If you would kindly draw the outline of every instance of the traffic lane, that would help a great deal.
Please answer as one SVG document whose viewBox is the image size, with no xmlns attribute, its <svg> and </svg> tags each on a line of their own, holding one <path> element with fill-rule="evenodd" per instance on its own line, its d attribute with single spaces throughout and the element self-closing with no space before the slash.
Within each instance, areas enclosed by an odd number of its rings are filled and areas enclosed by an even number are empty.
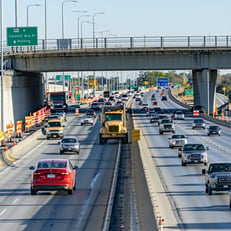
<svg viewBox="0 0 231 231">
<path fill-rule="evenodd" d="M 218 223 L 222 220 L 225 224 L 229 223 L 228 218 L 230 213 L 226 214 L 226 218 L 219 219 L 214 212 L 211 219 L 211 216 L 207 217 L 208 209 L 211 208 L 216 208 L 220 206 L 222 211 L 226 208 L 226 212 L 228 211 L 227 194 L 225 193 L 220 196 L 214 196 L 211 204 L 211 198 L 204 194 L 204 178 L 201 173 L 201 169 L 205 167 L 199 165 L 195 165 L 186 167 L 182 167 L 179 159 L 177 156 L 177 150 L 172 150 L 168 148 L 168 138 L 171 134 L 164 134 L 163 136 L 159 136 L 158 127 L 154 126 L 148 126 L 145 117 L 139 117 L 138 123 L 142 124 L 143 119 L 145 133 L 144 134 L 149 143 L 149 148 L 154 153 L 153 158 L 165 181 L 165 185 L 170 197 L 173 198 L 174 202 L 177 206 L 177 211 L 179 212 L 183 222 L 187 223 L 187 229 L 192 228 L 196 228 L 198 229 L 206 227 L 211 228 L 208 222 L 208 218 L 212 222 L 216 221 L 216 230 L 220 229 L 220 224 Z M 192 142 L 201 142 L 201 137 L 204 136 L 203 132 L 198 130 L 197 132 L 198 136 L 194 137 L 194 136 L 189 138 L 193 138 Z M 179 133 L 184 125 L 185 121 L 179 121 L 179 129 L 177 126 Z M 203 215 L 203 211 L 199 214 L 193 212 L 198 206 L 198 211 L 205 207 Z M 198 221 L 198 216 L 201 217 L 201 222 L 193 224 Z M 185 132 L 190 129 L 185 128 Z M 220 153 L 221 157 L 223 154 L 221 151 Z M 221 216 L 224 214 L 218 214 Z M 225 225 L 221 227 L 227 226 Z"/>
<path fill-rule="evenodd" d="M 20 230 L 21 223 L 24 231 L 25 225 L 30 230 L 35 229 L 39 230 L 52 224 L 52 227 L 56 226 L 56 230 L 61 230 L 61 226 L 59 223 L 64 215 L 69 217 L 64 220 L 62 224 L 68 228 L 63 230 L 70 230 L 69 222 L 73 223 L 73 227 L 83 225 L 84 219 L 76 221 L 77 217 L 81 217 L 80 215 L 93 210 L 94 206 L 96 207 L 98 218 L 98 223 L 93 218 L 94 228 L 103 220 L 98 217 L 103 217 L 106 201 L 108 189 L 110 186 L 110 177 L 113 167 L 115 154 L 114 150 L 117 146 L 117 142 L 103 146 L 91 142 L 96 141 L 97 132 L 93 131 L 89 134 L 87 134 L 88 127 L 83 128 L 75 126 L 79 128 L 67 132 L 71 134 L 80 134 L 85 128 L 86 132 L 85 136 L 89 137 L 89 145 L 82 152 L 79 156 L 73 155 L 69 155 L 59 156 L 57 141 L 53 140 L 46 141 L 36 150 L 20 162 L 16 163 L 16 167 L 8 170 L 2 173 L 4 181 L 2 183 L 6 189 L 1 192 L 1 203 L 2 211 L 0 211 L 0 219 L 4 224 L 4 230 Z M 73 196 L 68 196 L 63 192 L 42 192 L 34 197 L 30 195 L 30 177 L 31 171 L 28 170 L 28 166 L 36 163 L 37 159 L 46 158 L 55 158 L 66 157 L 80 165 L 77 176 L 77 190 Z M 58 203 L 64 201 L 70 202 L 63 208 L 63 202 L 60 207 Z M 95 205 L 96 198 L 104 201 Z M 73 216 L 76 219 L 70 222 Z M 84 137 L 82 141 L 88 142 Z M 17 176 L 20 176 L 20 180 L 17 180 Z M 12 205 L 14 201 L 17 205 Z M 101 186 L 102 182 L 106 185 Z M 74 214 L 71 213 L 74 208 Z M 88 221 L 89 225 L 93 223 Z M 90 215 L 95 214 L 95 212 Z"/>
</svg>

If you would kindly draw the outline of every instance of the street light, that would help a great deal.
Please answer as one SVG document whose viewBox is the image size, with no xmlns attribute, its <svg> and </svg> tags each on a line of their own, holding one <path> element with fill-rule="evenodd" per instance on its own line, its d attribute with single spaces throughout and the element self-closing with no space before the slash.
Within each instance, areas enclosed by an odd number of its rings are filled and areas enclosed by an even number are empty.
<svg viewBox="0 0 231 231">
<path fill-rule="evenodd" d="M 77 28 L 78 40 L 78 49 L 79 47 L 79 21 L 81 16 L 79 16 L 79 13 L 88 13 L 88 11 L 71 11 L 78 14 L 77 24 Z M 81 15 L 84 16 L 91 16 L 89 15 Z"/>
<path fill-rule="evenodd" d="M 64 3 L 69 2 L 77 3 L 77 1 L 75 0 L 66 0 L 62 2 L 62 38 L 64 38 L 64 12 L 63 14 Z"/>
<path fill-rule="evenodd" d="M 93 20 L 92 19 L 93 25 L 93 48 L 95 48 L 95 19 L 96 15 L 105 14 L 102 12 L 98 12 L 96 13 L 92 16 Z"/>
<path fill-rule="evenodd" d="M 27 6 L 27 28 L 29 25 L 29 8 L 32 7 L 37 7 L 42 5 L 39 4 L 31 4 Z"/>
<path fill-rule="evenodd" d="M 78 49 L 79 47 L 79 43 L 80 37 L 79 33 L 80 23 L 80 19 L 84 17 L 90 17 L 90 15 L 82 15 L 78 17 Z"/>
<path fill-rule="evenodd" d="M 17 27 L 17 0 L 15 0 L 15 27 Z"/>
</svg>

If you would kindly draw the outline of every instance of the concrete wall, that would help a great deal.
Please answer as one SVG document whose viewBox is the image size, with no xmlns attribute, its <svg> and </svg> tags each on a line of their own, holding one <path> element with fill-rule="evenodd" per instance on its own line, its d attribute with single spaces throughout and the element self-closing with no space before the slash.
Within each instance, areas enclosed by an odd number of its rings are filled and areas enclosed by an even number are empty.
<svg viewBox="0 0 231 231">
<path fill-rule="evenodd" d="M 30 73 L 23 72 L 5 71 L 3 79 L 3 95 L 4 101 L 3 105 L 4 121 L 4 129 L 2 129 L 2 124 L 0 125 L 0 129 L 5 130 L 7 123 L 12 122 L 16 123 L 17 120 L 24 120 L 25 116 L 29 115 L 32 112 L 36 110 L 43 105 L 44 84 L 42 75 L 40 73 L 36 73 L 28 72 Z M 0 114 L 0 121 L 2 121 L 2 111 Z M 1 100 L 1 94 L 0 97 Z M 0 110 L 1 112 L 1 107 Z"/>
</svg>

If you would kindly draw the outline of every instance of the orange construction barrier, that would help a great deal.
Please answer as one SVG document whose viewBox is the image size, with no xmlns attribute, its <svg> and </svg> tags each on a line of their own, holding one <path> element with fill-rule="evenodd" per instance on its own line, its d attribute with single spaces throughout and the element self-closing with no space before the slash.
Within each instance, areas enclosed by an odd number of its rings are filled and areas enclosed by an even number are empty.
<svg viewBox="0 0 231 231">
<path fill-rule="evenodd" d="M 10 123 L 6 125 L 7 133 L 7 138 L 8 142 L 12 142 L 11 141 L 13 135 L 14 129 L 14 125 L 11 121 Z"/>
<path fill-rule="evenodd" d="M 5 132 L 4 131 L 0 131 L 0 141 L 2 144 L 2 146 L 5 146 Z"/>
<path fill-rule="evenodd" d="M 16 136 L 18 137 L 22 137 L 22 123 L 24 122 L 20 121 L 17 121 L 16 124 Z"/>
<path fill-rule="evenodd" d="M 193 110 L 193 117 L 199 117 L 199 110 Z"/>
<path fill-rule="evenodd" d="M 78 116 L 79 116 L 79 109 L 77 107 L 75 110 L 75 115 Z"/>
<path fill-rule="evenodd" d="M 25 132 L 29 132 L 31 127 L 31 116 L 26 116 L 25 119 Z"/>
</svg>

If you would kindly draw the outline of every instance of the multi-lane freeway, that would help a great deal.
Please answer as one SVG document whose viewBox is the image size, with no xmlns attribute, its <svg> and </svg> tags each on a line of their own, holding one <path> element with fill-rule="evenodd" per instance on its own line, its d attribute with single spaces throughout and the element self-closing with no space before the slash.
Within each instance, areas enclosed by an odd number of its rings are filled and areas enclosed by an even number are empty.
<svg viewBox="0 0 231 231">
<path fill-rule="evenodd" d="M 168 215 L 162 215 L 165 219 L 165 230 L 221 230 L 231 230 L 229 200 L 229 192 L 218 192 L 209 197 L 205 192 L 204 177 L 201 172 L 206 166 L 200 164 L 181 166 L 181 160 L 178 156 L 178 152 L 177 148 L 170 150 L 168 140 L 170 134 L 159 135 L 159 130 L 157 125 L 150 124 L 149 119 L 144 112 L 142 117 L 139 111 L 140 107 L 136 101 L 134 104 L 134 111 L 138 117 L 134 116 L 135 120 L 136 128 L 140 128 L 145 141 L 147 154 L 152 156 L 153 163 L 156 168 L 163 185 L 166 191 L 165 194 L 169 200 L 178 223 L 174 226 L 168 219 Z M 231 150 L 230 149 L 230 138 L 231 132 L 230 128 L 222 127 L 222 136 L 207 136 L 207 129 L 197 130 L 192 130 L 192 124 L 193 118 L 189 113 L 184 120 L 175 120 L 176 133 L 182 133 L 188 136 L 188 143 L 202 143 L 210 149 L 208 152 L 209 161 L 230 161 Z M 160 107 L 167 112 L 177 108 L 185 110 L 169 99 L 167 101 L 161 101 L 161 96 L 157 93 L 157 99 Z M 143 102 L 148 102 L 151 106 L 151 92 L 146 92 Z M 161 206 L 162 202 L 158 201 L 158 206 Z M 206 124 L 207 128 L 210 123 L 208 122 Z M 166 214 L 170 211 L 165 211 Z"/>
<path fill-rule="evenodd" d="M 80 126 L 80 117 L 76 117 L 73 113 L 68 113 L 65 131 L 65 135 L 77 135 L 81 144 L 80 155 L 64 154 L 60 157 L 58 140 L 46 140 L 45 136 L 39 137 L 36 141 L 29 144 L 14 155 L 18 159 L 15 164 L 1 171 L 0 214 L 1 230 L 76 230 L 102 230 L 105 224 L 105 218 L 118 148 L 118 142 L 109 141 L 106 145 L 98 145 L 98 132 L 100 128 L 100 123 L 96 117 L 93 126 Z M 204 177 L 201 173 L 202 168 L 207 167 L 202 165 L 193 165 L 181 166 L 181 161 L 178 157 L 177 149 L 170 149 L 168 142 L 169 134 L 159 135 L 159 130 L 157 125 L 150 124 L 149 119 L 144 112 L 140 111 L 141 106 L 134 100 L 133 105 L 133 116 L 135 128 L 141 131 L 142 155 L 150 155 L 152 162 L 150 166 L 155 169 L 165 192 L 159 192 L 169 201 L 170 209 L 164 207 L 165 203 L 161 201 L 155 201 L 157 209 L 154 219 L 161 215 L 164 219 L 164 230 L 231 230 L 229 199 L 229 192 L 218 192 L 209 197 L 205 192 Z M 77 171 L 77 188 L 73 195 L 68 195 L 64 192 L 40 192 L 34 196 L 30 195 L 30 179 L 31 171 L 28 167 L 36 164 L 37 160 L 47 158 L 61 158 L 69 159 L 80 168 Z M 192 124 L 193 118 L 191 114 L 186 114 L 185 120 L 175 120 L 176 133 L 182 133 L 188 136 L 189 143 L 202 143 L 210 148 L 208 152 L 209 161 L 230 160 L 230 138 L 231 133 L 229 128 L 222 127 L 222 136 L 207 136 L 207 130 L 192 130 Z M 171 100 L 161 101 L 160 94 L 156 92 L 158 105 L 168 113 L 177 108 L 185 110 Z M 144 94 L 143 101 L 151 105 L 151 91 Z M 139 210 L 139 206 L 134 205 L 135 198 L 129 202 L 132 210 Z M 212 123 L 207 122 L 206 126 Z M 175 219 L 173 223 L 172 216 Z M 142 203 L 137 201 L 142 206 Z"/>
</svg>

